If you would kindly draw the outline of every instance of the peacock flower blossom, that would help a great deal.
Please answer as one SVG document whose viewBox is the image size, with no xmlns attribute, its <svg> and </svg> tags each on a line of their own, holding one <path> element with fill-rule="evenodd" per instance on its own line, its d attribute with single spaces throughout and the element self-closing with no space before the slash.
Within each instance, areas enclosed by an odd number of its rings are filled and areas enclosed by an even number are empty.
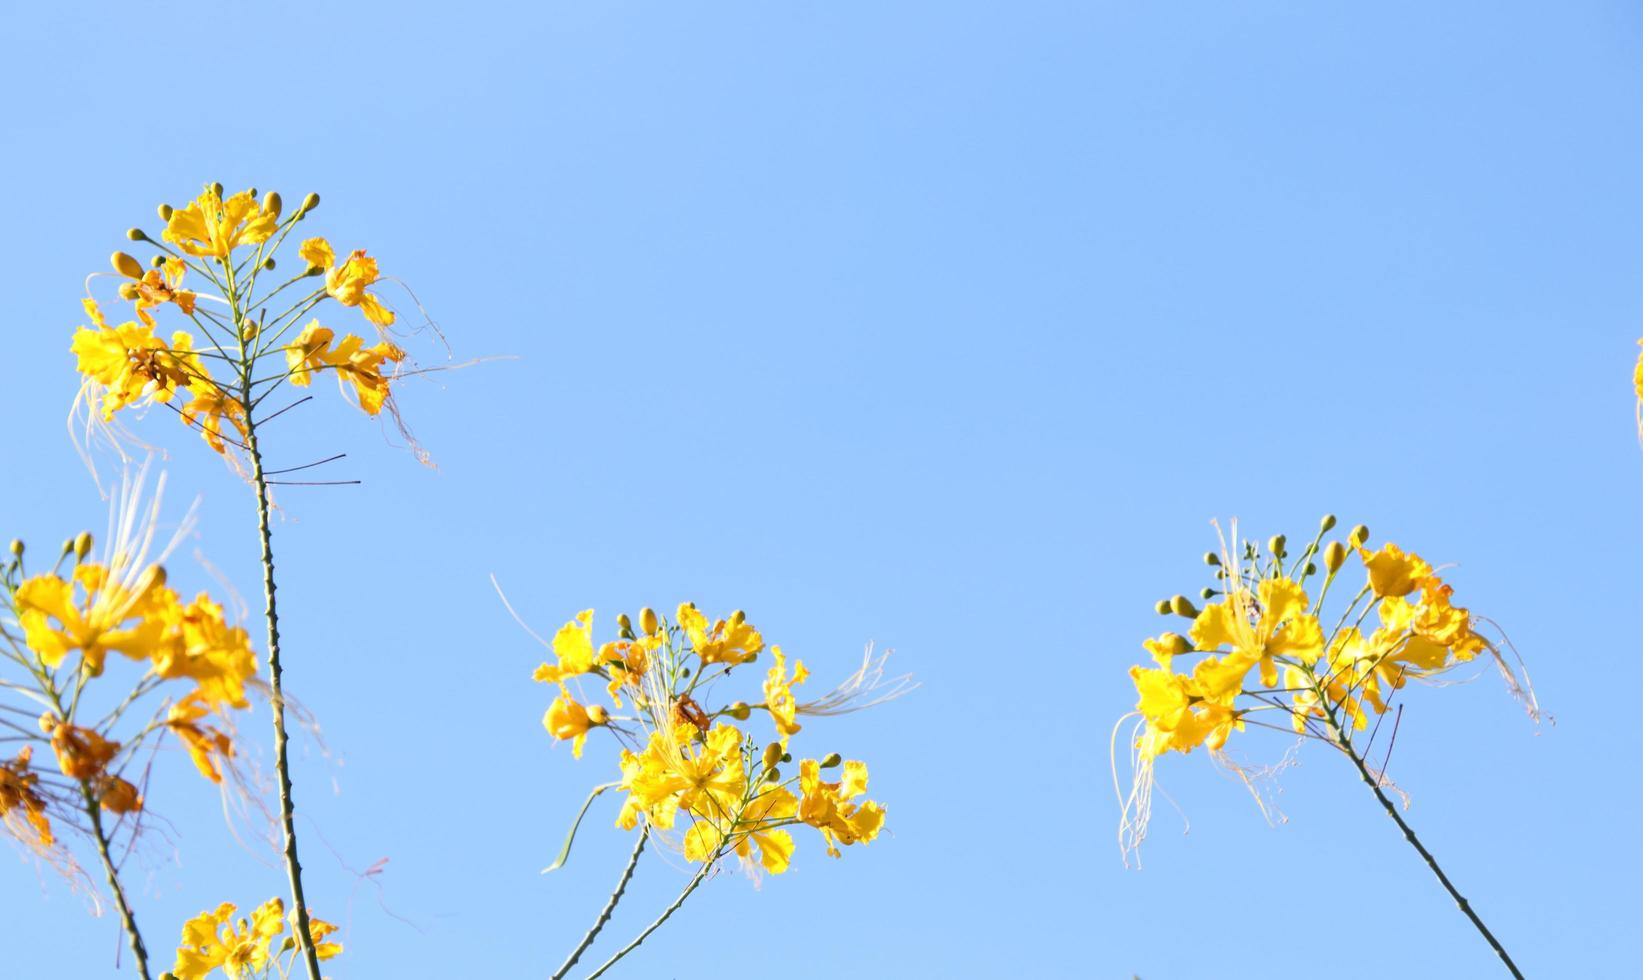
<svg viewBox="0 0 1643 980">
<path fill-rule="evenodd" d="M 360 407 L 370 415 L 377 415 L 390 393 L 391 375 L 383 375 L 382 368 L 385 363 L 400 363 L 407 356 L 405 351 L 386 340 L 366 348 L 362 337 L 346 335 L 332 347 L 334 332 L 315 321 L 311 322 L 285 351 L 292 385 L 307 386 L 315 372 L 327 369 L 336 371 L 340 384 L 352 382 Z"/>
<path fill-rule="evenodd" d="M 101 564 L 85 563 L 76 567 L 69 581 L 51 572 L 24 580 L 15 593 L 15 603 L 26 644 L 46 667 L 56 669 L 70 651 L 79 651 L 84 671 L 93 676 L 101 674 L 107 653 L 112 650 L 136 660 L 151 658 L 164 640 L 165 626 L 162 617 L 157 615 L 167 600 L 162 574 L 147 574 L 129 583 L 120 580 Z M 74 598 L 77 586 L 82 598 Z"/>
<path fill-rule="evenodd" d="M 131 280 L 121 287 L 121 295 L 134 301 L 136 314 L 143 325 L 155 327 L 155 320 L 149 310 L 169 302 L 175 304 L 186 316 L 194 313 L 197 297 L 194 292 L 181 288 L 181 283 L 186 273 L 186 263 L 175 257 L 166 257 L 159 267 L 143 270 L 140 263 L 125 253 L 117 252 L 114 256 L 113 263 L 117 271 Z"/>
<path fill-rule="evenodd" d="M 754 660 L 765 645 L 761 635 L 739 612 L 727 620 L 717 620 L 710 627 L 706 618 L 691 602 L 678 606 L 677 619 L 689 637 L 693 648 L 704 664 L 723 663 L 734 666 Z"/>
<path fill-rule="evenodd" d="M 1358 552 L 1368 573 L 1370 586 L 1377 597 L 1399 597 L 1406 596 L 1420 587 L 1421 582 L 1431 575 L 1431 566 L 1414 553 L 1405 553 L 1395 544 L 1389 542 L 1373 553 L 1359 545 Z"/>
<path fill-rule="evenodd" d="M 249 189 L 233 195 L 224 200 L 217 186 L 208 186 L 195 201 L 183 208 L 173 210 L 162 237 L 190 256 L 226 259 L 235 247 L 265 243 L 279 227 L 281 208 L 278 194 L 267 195 L 260 206 Z"/>
<path fill-rule="evenodd" d="M 366 290 L 380 278 L 376 260 L 368 256 L 365 250 L 355 250 L 341 264 L 337 264 L 334 250 L 325 238 L 316 237 L 304 241 L 299 252 L 313 270 L 323 270 L 325 274 L 325 292 L 342 305 L 359 308 L 368 321 L 380 327 L 391 326 L 395 320 L 395 314 L 386 308 L 375 295 Z"/>
<path fill-rule="evenodd" d="M 746 861 L 751 861 L 754 847 L 758 848 L 758 864 L 771 874 L 780 874 L 789 868 L 794 849 L 793 837 L 781 826 L 793 822 L 797 812 L 797 799 L 788 789 L 766 783 L 731 820 L 698 813 L 699 818 L 685 835 L 683 853 L 686 859 L 695 862 L 706 862 L 728 849 Z"/>
<path fill-rule="evenodd" d="M 739 808 L 747 783 L 742 747 L 742 733 L 733 726 L 720 724 L 704 735 L 694 725 L 682 724 L 670 731 L 653 731 L 642 755 L 624 749 L 621 764 L 623 776 L 620 787 L 629 794 L 618 816 L 617 825 L 626 830 L 635 827 L 641 812 L 651 824 L 664 830 L 673 827 L 678 811 L 698 812 L 719 819 L 727 818 Z"/>
<path fill-rule="evenodd" d="M 1323 634 L 1317 617 L 1307 613 L 1309 599 L 1302 587 L 1286 577 L 1261 579 L 1253 594 L 1248 588 L 1234 587 L 1222 602 L 1209 605 L 1195 617 L 1190 633 L 1194 649 L 1210 652 L 1229 645 L 1233 650 L 1224 662 L 1229 668 L 1259 666 L 1261 681 L 1268 688 L 1277 684 L 1276 655 L 1315 659 L 1323 647 Z"/>
<path fill-rule="evenodd" d="M 210 725 L 200 723 L 210 712 L 210 704 L 197 690 L 169 708 L 165 723 L 166 727 L 181 739 L 198 771 L 213 783 L 221 783 L 224 768 L 234 757 L 234 748 L 230 736 Z"/>
<path fill-rule="evenodd" d="M 196 681 L 195 697 L 214 709 L 247 708 L 246 684 L 258 672 L 258 665 L 246 629 L 227 624 L 222 606 L 203 592 L 185 606 L 174 600 L 165 607 L 165 641 L 157 646 L 152 657 L 152 673 L 167 679 L 187 678 Z"/>
<path fill-rule="evenodd" d="M 223 902 L 215 911 L 202 913 L 185 924 L 172 973 L 180 980 L 203 980 L 213 969 L 220 969 L 229 980 L 241 980 L 260 973 L 267 967 L 273 954 L 273 942 L 285 929 L 283 901 L 275 897 L 256 909 L 248 922 L 245 918 L 235 919 L 236 905 Z"/>
<path fill-rule="evenodd" d="M 89 780 L 101 776 L 120 749 L 121 743 L 106 739 L 94 730 L 69 724 L 48 712 L 40 718 L 40 727 L 48 736 L 62 773 L 72 779 Z"/>
<path fill-rule="evenodd" d="M 244 446 L 249 434 L 246 419 L 247 415 L 242 401 L 214 388 L 198 392 L 181 410 L 180 417 L 185 425 L 199 429 L 202 437 L 217 454 L 227 454 L 223 425 L 226 420 L 239 435 L 234 445 Z"/>
<path fill-rule="evenodd" d="M 554 637 L 552 647 L 558 658 L 558 664 L 541 664 L 532 675 L 535 681 L 547 683 L 559 683 L 567 678 L 591 672 L 594 668 L 594 649 L 592 641 L 592 625 L 593 610 L 589 609 L 577 615 L 574 620 L 565 624 Z"/>
<path fill-rule="evenodd" d="M 13 759 L 0 763 L 0 822 L 10 834 L 34 849 L 42 851 L 51 847 L 54 841 L 49 818 L 47 814 L 48 802 L 37 788 L 39 776 L 30 770 L 33 746 L 24 746 Z"/>
<path fill-rule="evenodd" d="M 180 330 L 173 334 L 169 346 L 155 337 L 152 325 L 127 322 L 111 328 L 96 303 L 89 298 L 82 302 L 93 327 L 79 327 L 72 340 L 70 350 L 77 358 L 77 368 L 84 377 L 84 397 L 101 394 L 100 407 L 103 421 L 110 421 L 117 410 L 148 400 L 165 403 L 181 392 L 194 392 L 210 384 L 209 375 L 193 348 L 191 335 Z"/>
<path fill-rule="evenodd" d="M 135 785 L 121 777 L 106 774 L 98 780 L 97 796 L 100 806 L 116 814 L 126 814 L 142 810 L 143 799 Z"/>
<path fill-rule="evenodd" d="M 799 706 L 791 688 L 804 682 L 810 674 L 801 661 L 795 659 L 791 676 L 787 675 L 785 658 L 779 646 L 773 646 L 772 651 L 775 662 L 768 672 L 763 688 L 765 696 L 765 705 L 781 737 L 781 743 L 785 747 L 789 738 L 802 729 L 796 720 Z"/>
<path fill-rule="evenodd" d="M 866 764 L 859 761 L 845 761 L 840 781 L 826 783 L 820 779 L 820 763 L 811 758 L 800 762 L 800 783 L 802 794 L 796 814 L 803 822 L 819 829 L 827 843 L 827 854 L 836 858 L 841 856 L 837 846 L 869 842 L 875 839 L 883 826 L 885 811 L 879 804 L 871 801 L 854 802 L 855 798 L 866 792 L 868 776 Z"/>
<path fill-rule="evenodd" d="M 591 728 L 605 725 L 609 717 L 601 705 L 584 706 L 562 692 L 555 700 L 544 715 L 543 724 L 556 739 L 572 741 L 572 750 L 574 758 L 580 758 L 587 735 Z"/>
</svg>

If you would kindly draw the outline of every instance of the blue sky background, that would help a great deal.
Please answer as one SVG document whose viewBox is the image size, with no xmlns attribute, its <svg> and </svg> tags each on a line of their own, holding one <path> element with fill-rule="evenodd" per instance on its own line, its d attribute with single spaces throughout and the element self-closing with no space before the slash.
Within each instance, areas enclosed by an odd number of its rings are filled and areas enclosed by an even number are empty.
<svg viewBox="0 0 1643 980">
<path fill-rule="evenodd" d="M 329 472 L 363 487 L 287 490 L 277 534 L 290 691 L 321 721 L 327 750 L 298 739 L 297 796 L 313 905 L 347 927 L 335 977 L 543 976 L 594 916 L 630 845 L 599 803 L 568 870 L 540 877 L 588 787 L 614 773 L 614 749 L 596 740 L 579 763 L 539 727 L 551 691 L 528 680 L 542 653 L 500 607 L 489 574 L 541 632 L 592 606 L 607 631 L 615 612 L 692 600 L 711 612 L 738 608 L 824 680 L 843 676 L 871 640 L 924 681 L 915 697 L 806 729 L 811 746 L 867 759 L 891 832 L 835 862 L 805 833 L 792 873 L 763 883 L 715 879 L 619 973 L 635 977 L 788 976 L 1261 978 L 1302 970 L 1340 978 L 1490 976 L 1499 968 L 1343 761 L 1312 745 L 1281 781 L 1288 824 L 1268 828 L 1244 791 L 1196 754 L 1163 760 L 1161 782 L 1191 821 L 1191 834 L 1161 801 L 1141 872 L 1120 864 L 1107 744 L 1160 597 L 1201 588 L 1213 516 L 1301 540 L 1326 510 L 1447 564 L 1462 603 L 1501 622 L 1524 655 L 1555 725 L 1532 726 L 1494 678 L 1409 695 L 1391 773 L 1413 797 L 1408 817 L 1530 976 L 1608 975 L 1634 959 L 1638 727 L 1620 694 L 1634 673 L 1643 476 L 1628 379 L 1643 323 L 1639 174 L 1643 172 L 1643 21 L 1632 4 L 1232 4 L 948 3 L 894 4 L 355 4 L 313 10 L 217 4 L 19 8 L 9 14 L 0 249 L 12 297 L 0 374 L 8 415 L 0 529 L 45 549 L 106 514 L 65 433 L 82 282 L 162 200 L 183 203 L 207 180 L 325 196 L 312 225 L 342 249 L 364 246 L 418 291 L 459 358 L 515 356 L 402 387 L 403 412 L 440 466 L 429 471 L 326 389 L 264 437 L 276 466 L 348 452 Z M 149 944 L 168 951 L 186 918 L 225 899 L 247 907 L 285 888 L 271 850 L 234 841 L 212 793 L 179 756 L 163 758 L 149 800 L 169 824 L 131 868 Z M 0 862 L 8 974 L 108 976 L 121 944 L 117 922 L 26 861 Z M 198 549 L 253 601 L 258 585 L 251 493 L 170 417 L 155 412 L 138 430 L 170 449 L 171 513 L 201 497 Z M 686 882 L 684 870 L 646 861 L 601 950 L 626 940 Z M 1288 741 L 1253 735 L 1235 742 L 1249 761 L 1277 760 Z M 185 559 L 172 572 L 184 590 L 218 586 Z"/>
</svg>

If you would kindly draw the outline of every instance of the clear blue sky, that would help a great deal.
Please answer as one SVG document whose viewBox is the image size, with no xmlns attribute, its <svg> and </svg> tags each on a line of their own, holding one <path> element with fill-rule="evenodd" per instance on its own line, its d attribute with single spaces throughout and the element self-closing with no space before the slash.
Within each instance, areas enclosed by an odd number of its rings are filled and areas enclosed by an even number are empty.
<svg viewBox="0 0 1643 980">
<path fill-rule="evenodd" d="M 314 905 L 348 927 L 341 977 L 545 976 L 593 916 L 629 846 L 602 805 L 566 872 L 540 877 L 586 788 L 615 769 L 607 744 L 577 763 L 539 727 L 549 691 L 527 679 L 542 654 L 500 608 L 487 577 L 495 572 L 528 621 L 550 630 L 581 609 L 739 608 L 823 678 L 844 673 L 871 639 L 924 680 L 915 697 L 813 729 L 817 740 L 868 762 L 891 832 L 835 863 L 805 834 L 792 872 L 757 889 L 731 875 L 715 881 L 631 961 L 625 976 L 693 978 L 781 969 L 783 976 L 1263 978 L 1295 970 L 1343 978 L 1495 976 L 1496 965 L 1343 762 L 1310 745 L 1282 783 L 1288 824 L 1274 829 L 1201 755 L 1167 758 L 1161 777 L 1192 828 L 1161 803 L 1142 872 L 1120 864 L 1106 748 L 1159 596 L 1198 589 L 1214 516 L 1299 539 L 1326 510 L 1449 564 L 1460 602 L 1501 622 L 1523 653 L 1556 724 L 1533 728 L 1494 679 L 1409 696 L 1392 773 L 1414 799 L 1408 815 L 1530 976 L 1608 975 L 1634 960 L 1638 727 L 1618 694 L 1634 673 L 1643 481 L 1628 375 L 1642 328 L 1643 17 L 1628 3 L 1389 3 L 1359 14 L 1333 4 L 355 4 L 305 10 L 183 2 L 76 10 L 33 4 L 9 12 L 0 250 L 11 296 L 0 386 L 9 407 L 0 528 L 44 547 L 105 517 L 62 425 L 76 385 L 68 348 L 84 280 L 162 200 L 182 202 L 207 180 L 325 196 L 315 225 L 412 284 L 461 357 L 517 356 L 403 387 L 403 410 L 440 467 L 423 470 L 371 421 L 325 397 L 269 431 L 275 461 L 293 464 L 341 451 L 362 487 L 286 492 L 279 527 L 290 689 L 322 723 L 329 756 L 299 740 L 297 792 Z M 272 853 L 231 839 L 212 793 L 177 758 L 150 796 L 171 827 L 133 865 L 139 915 L 153 946 L 169 949 L 185 917 L 226 899 L 248 905 L 284 889 Z M 108 976 L 120 935 L 50 874 L 7 860 L 1 937 L 12 976 Z M 170 447 L 173 513 L 202 496 L 198 548 L 249 597 L 257 587 L 250 493 L 175 423 L 156 414 L 140 430 Z M 645 866 L 609 935 L 629 936 L 685 882 L 681 870 Z M 1248 758 L 1277 759 L 1286 740 L 1249 737 Z M 173 572 L 186 588 L 215 587 L 191 560 Z M 384 857 L 375 885 L 354 875 Z"/>
</svg>

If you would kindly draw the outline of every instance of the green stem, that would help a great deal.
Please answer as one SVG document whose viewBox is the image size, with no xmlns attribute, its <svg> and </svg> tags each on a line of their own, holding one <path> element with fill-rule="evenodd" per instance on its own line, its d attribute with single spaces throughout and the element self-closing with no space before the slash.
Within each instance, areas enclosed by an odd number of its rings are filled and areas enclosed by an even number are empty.
<svg viewBox="0 0 1643 980">
<path fill-rule="evenodd" d="M 553 974 L 550 980 L 562 980 L 578 961 L 580 957 L 591 945 L 600 931 L 609 920 L 615 908 L 623 896 L 626 887 L 633 874 L 648 838 L 648 825 L 641 833 L 615 889 L 595 922 L 559 969 Z"/>
<path fill-rule="evenodd" d="M 147 951 L 119 878 L 117 870 L 111 856 L 108 838 L 103 826 L 100 805 L 86 782 L 82 781 L 81 792 L 107 880 L 121 918 L 122 926 L 128 937 L 139 975 L 145 980 L 150 980 Z"/>
<path fill-rule="evenodd" d="M 644 940 L 661 926 L 688 898 L 704 880 L 714 864 L 714 860 L 707 860 L 672 904 L 655 920 L 629 944 L 615 954 L 589 976 L 585 980 L 596 980 L 623 958 L 641 945 Z"/>
<path fill-rule="evenodd" d="M 1523 975 L 1502 946 L 1450 880 L 1382 789 L 1379 781 L 1372 776 L 1366 764 L 1343 733 L 1320 689 L 1319 694 L 1320 702 L 1326 706 L 1330 733 L 1333 741 L 1353 763 L 1363 781 L 1371 790 L 1386 812 L 1402 831 L 1405 838 L 1421 857 L 1460 909 L 1499 957 L 1515 980 L 1523 980 Z"/>
<path fill-rule="evenodd" d="M 248 421 L 246 442 L 257 499 L 267 626 L 267 662 L 275 739 L 275 766 L 277 770 L 285 865 L 287 869 L 295 915 L 295 936 L 305 962 L 310 980 L 322 980 L 317 952 L 311 937 L 309 912 L 304 893 L 295 831 L 282 679 L 276 598 L 275 567 L 271 546 L 270 510 L 267 484 L 255 426 Z"/>
</svg>

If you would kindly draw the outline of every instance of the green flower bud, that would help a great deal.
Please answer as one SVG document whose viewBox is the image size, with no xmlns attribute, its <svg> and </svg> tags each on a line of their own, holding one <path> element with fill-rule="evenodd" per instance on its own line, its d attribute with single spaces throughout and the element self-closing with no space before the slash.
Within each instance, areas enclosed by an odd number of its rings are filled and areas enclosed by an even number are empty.
<svg viewBox="0 0 1643 980">
<path fill-rule="evenodd" d="M 175 210 L 168 204 L 163 203 L 158 206 L 157 212 L 160 219 L 165 222 L 169 222 Z"/>
<path fill-rule="evenodd" d="M 10 543 L 9 550 L 15 557 L 20 557 L 24 554 L 25 548 L 24 542 L 19 539 L 13 539 Z"/>
<path fill-rule="evenodd" d="M 1369 538 L 1370 532 L 1366 525 L 1360 524 L 1353 528 L 1349 535 L 1349 544 L 1355 547 L 1360 547 L 1364 545 Z"/>
<path fill-rule="evenodd" d="M 1169 600 L 1170 611 L 1179 616 L 1190 618 L 1195 618 L 1199 613 L 1197 607 L 1186 597 L 1182 595 L 1176 595 Z"/>
<path fill-rule="evenodd" d="M 730 625 L 735 626 L 739 626 L 746 621 L 746 613 L 739 609 L 733 612 L 729 619 Z"/>
<path fill-rule="evenodd" d="M 1206 552 L 1203 557 L 1204 564 L 1211 566 L 1217 566 L 1221 564 L 1219 556 L 1214 552 Z"/>
<path fill-rule="evenodd" d="M 83 560 L 89 555 L 94 543 L 92 535 L 88 532 L 82 532 L 72 541 L 72 548 L 78 560 Z"/>
<path fill-rule="evenodd" d="M 129 240 L 136 241 L 148 241 L 150 240 L 144 231 L 134 227 L 129 229 L 126 234 Z"/>
<path fill-rule="evenodd" d="M 835 752 L 828 755 L 820 761 L 819 766 L 822 769 L 827 769 L 839 766 L 842 762 L 842 758 L 839 753 Z"/>
<path fill-rule="evenodd" d="M 261 207 L 264 212 L 270 213 L 277 218 L 280 214 L 282 210 L 282 200 L 279 194 L 274 191 L 270 191 L 263 198 Z"/>
<path fill-rule="evenodd" d="M 122 282 L 117 291 L 119 296 L 123 299 L 130 301 L 134 301 L 139 298 L 141 294 L 138 284 L 135 282 Z"/>
<path fill-rule="evenodd" d="M 314 193 L 309 193 L 304 199 L 299 210 L 299 214 L 305 214 L 317 208 L 320 202 L 320 198 L 318 194 Z"/>
<path fill-rule="evenodd" d="M 1201 599 L 1209 600 L 1220 593 L 1215 589 L 1208 587 L 1204 587 L 1200 592 Z"/>
<path fill-rule="evenodd" d="M 780 769 L 772 767 L 765 771 L 764 776 L 765 780 L 772 783 L 779 782 L 781 778 Z"/>
<path fill-rule="evenodd" d="M 738 721 L 744 721 L 750 716 L 751 708 L 746 702 L 738 701 L 729 706 L 725 711 L 729 716 Z"/>
<path fill-rule="evenodd" d="M 271 255 L 264 260 L 263 268 L 267 270 L 273 270 L 276 266 L 275 258 Z"/>
<path fill-rule="evenodd" d="M 772 769 L 782 761 L 784 750 L 779 742 L 772 742 L 767 745 L 763 751 L 762 761 L 765 769 Z"/>
<path fill-rule="evenodd" d="M 1171 603 L 1169 599 L 1161 599 L 1155 605 L 1155 609 L 1158 614 L 1163 615 L 1167 615 L 1171 613 Z"/>
<path fill-rule="evenodd" d="M 167 258 L 163 255 L 156 255 L 151 257 L 150 264 L 153 268 L 161 268 L 164 264 Z"/>
<path fill-rule="evenodd" d="M 210 187 L 210 189 L 214 195 L 220 199 L 222 197 L 224 189 L 223 185 L 219 182 L 214 182 Z"/>
<path fill-rule="evenodd" d="M 1280 558 L 1286 556 L 1286 551 L 1287 539 L 1285 535 L 1279 534 L 1270 538 L 1268 544 L 1268 551 L 1273 555 Z"/>
<path fill-rule="evenodd" d="M 1310 576 L 1317 572 L 1317 568 L 1316 564 L 1312 562 L 1308 562 L 1305 567 L 1304 571 L 1304 575 Z"/>
<path fill-rule="evenodd" d="M 626 632 L 631 632 L 632 626 L 631 620 L 626 613 L 618 614 L 616 621 L 619 628 Z"/>
<path fill-rule="evenodd" d="M 1332 514 L 1327 514 L 1321 519 L 1320 526 L 1320 533 L 1326 533 L 1335 527 L 1337 522 L 1336 516 Z"/>
<path fill-rule="evenodd" d="M 1332 541 L 1324 548 L 1324 558 L 1325 566 L 1331 574 L 1338 571 L 1344 563 L 1348 554 L 1347 548 L 1340 541 Z"/>
</svg>

